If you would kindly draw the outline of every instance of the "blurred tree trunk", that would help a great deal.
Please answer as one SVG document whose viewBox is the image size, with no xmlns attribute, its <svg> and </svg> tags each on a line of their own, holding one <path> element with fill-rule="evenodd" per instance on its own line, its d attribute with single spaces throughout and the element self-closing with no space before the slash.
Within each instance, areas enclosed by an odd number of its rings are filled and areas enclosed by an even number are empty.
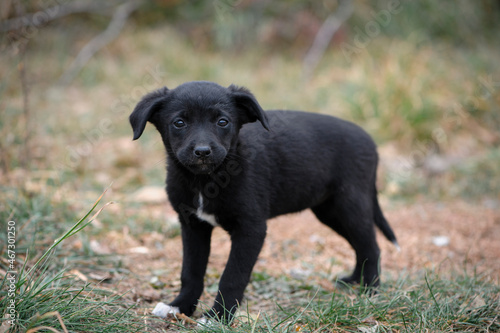
<svg viewBox="0 0 500 333">
<path fill-rule="evenodd" d="M 352 0 L 339 0 L 337 10 L 329 15 L 322 25 L 317 34 L 310 49 L 307 53 L 303 61 L 303 79 L 308 80 L 311 76 L 324 54 L 328 46 L 334 35 L 342 25 L 343 23 L 347 21 L 352 14 L 354 9 L 353 8 Z"/>
</svg>

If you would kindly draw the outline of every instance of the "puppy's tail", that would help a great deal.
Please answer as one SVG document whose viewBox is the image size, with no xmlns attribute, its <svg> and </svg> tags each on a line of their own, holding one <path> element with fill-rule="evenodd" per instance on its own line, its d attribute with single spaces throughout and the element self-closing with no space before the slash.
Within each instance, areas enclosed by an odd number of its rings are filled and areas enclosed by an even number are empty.
<svg viewBox="0 0 500 333">
<path fill-rule="evenodd" d="M 400 251 L 400 247 L 398 243 L 394 233 L 385 217 L 384 216 L 380 207 L 377 196 L 377 192 L 375 189 L 373 198 L 374 204 L 374 218 L 375 224 L 381 231 L 388 240 L 392 242 L 398 251 Z"/>
</svg>

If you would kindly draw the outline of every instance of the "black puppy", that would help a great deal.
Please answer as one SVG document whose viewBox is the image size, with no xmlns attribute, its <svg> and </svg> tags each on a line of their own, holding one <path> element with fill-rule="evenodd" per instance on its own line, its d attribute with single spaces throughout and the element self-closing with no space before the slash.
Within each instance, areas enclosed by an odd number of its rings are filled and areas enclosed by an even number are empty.
<svg viewBox="0 0 500 333">
<path fill-rule="evenodd" d="M 193 315 L 204 286 L 203 282 L 209 256 L 212 228 L 220 226 L 230 234 L 232 244 L 226 267 L 221 278 L 215 303 L 207 315 L 230 322 L 241 299 L 266 236 L 266 219 L 311 208 L 319 220 L 347 239 L 356 253 L 356 265 L 352 275 L 342 280 L 348 283 L 362 283 L 368 286 L 377 286 L 379 282 L 379 250 L 376 240 L 374 225 L 378 227 L 388 239 L 397 245 L 395 237 L 379 206 L 375 184 L 378 159 L 375 145 L 369 135 L 356 125 L 334 117 L 303 112 L 281 111 L 264 111 L 250 92 L 246 89 L 232 85 L 226 88 L 210 82 L 188 82 L 170 91 L 165 87 L 147 95 L 139 102 L 130 117 L 135 139 L 140 137 L 148 121 L 155 125 L 161 136 L 167 152 L 167 191 L 170 202 L 179 215 L 182 231 L 183 250 L 182 283 L 180 294 L 168 305 L 160 303 L 153 312 L 161 317 L 181 312 L 187 315 Z"/>
</svg>

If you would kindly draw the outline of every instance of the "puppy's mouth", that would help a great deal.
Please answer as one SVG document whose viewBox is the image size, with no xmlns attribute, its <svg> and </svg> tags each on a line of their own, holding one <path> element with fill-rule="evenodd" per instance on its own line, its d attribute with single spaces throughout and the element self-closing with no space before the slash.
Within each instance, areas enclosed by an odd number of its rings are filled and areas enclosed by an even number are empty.
<svg viewBox="0 0 500 333">
<path fill-rule="evenodd" d="M 208 174 L 214 171 L 221 165 L 224 160 L 226 155 L 224 150 L 218 149 L 212 149 L 209 153 L 205 152 L 203 157 L 201 153 L 197 153 L 190 149 L 191 150 L 182 150 L 177 152 L 176 156 L 179 162 L 187 169 L 194 174 Z"/>
<path fill-rule="evenodd" d="M 208 174 L 214 171 L 220 164 L 221 163 L 216 163 L 212 160 L 208 160 L 200 159 L 198 160 L 192 160 L 184 162 L 181 162 L 188 170 L 194 174 Z"/>
<path fill-rule="evenodd" d="M 197 163 L 188 165 L 187 167 L 194 173 L 197 174 L 208 174 L 217 168 L 217 164 L 208 162 L 198 161 Z"/>
</svg>

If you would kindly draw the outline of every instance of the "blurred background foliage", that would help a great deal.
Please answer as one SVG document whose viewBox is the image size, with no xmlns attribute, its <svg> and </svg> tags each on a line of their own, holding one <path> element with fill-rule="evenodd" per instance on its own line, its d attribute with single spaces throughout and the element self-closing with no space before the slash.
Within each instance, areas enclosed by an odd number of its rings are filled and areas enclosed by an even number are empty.
<svg viewBox="0 0 500 333">
<path fill-rule="evenodd" d="M 303 1 L 236 0 L 190 1 L 164 0 L 130 1 L 54 0 L 40 1 L 6 0 L 0 4 L 0 150 L 0 184 L 9 200 L 0 200 L 1 210 L 9 214 L 19 196 L 36 197 L 50 192 L 49 199 L 80 206 L 93 201 L 96 193 L 112 182 L 117 195 L 129 195 L 139 187 L 164 182 L 164 155 L 159 138 L 150 130 L 139 143 L 131 143 L 127 118 L 136 103 L 146 92 L 165 85 L 172 87 L 189 80 L 211 80 L 227 86 L 232 83 L 246 86 L 253 91 L 264 108 L 302 109 L 339 116 L 358 123 L 373 135 L 380 147 L 382 163 L 379 189 L 389 198 L 445 198 L 466 197 L 499 201 L 500 83 L 500 0 L 465 1 L 345 0 Z M 342 22 L 329 38 L 311 68 L 305 61 L 319 32 L 333 16 Z M 350 7 L 341 14 L 341 6 Z"/>
<path fill-rule="evenodd" d="M 338 1 L 308 1 L 300 0 L 278 1 L 254 0 L 178 1 L 158 0 L 147 3 L 142 13 L 136 16 L 140 22 L 147 25 L 164 24 L 168 21 L 183 29 L 187 36 L 206 40 L 210 46 L 225 47 L 252 47 L 253 43 L 261 42 L 279 52 L 286 50 L 301 52 L 295 48 L 309 47 L 323 21 L 338 8 Z M 401 7 L 401 12 L 393 16 L 390 23 L 382 29 L 385 36 L 395 38 L 405 38 L 413 34 L 420 34 L 422 38 L 446 40 L 462 46 L 473 46 L 497 36 L 500 4 L 495 0 L 468 1 L 464 0 L 452 1 L 435 1 L 427 0 L 417 1 L 395 0 L 359 0 L 353 2 L 355 9 L 344 29 L 351 31 L 357 26 L 363 26 L 374 17 L 377 12 L 387 9 L 390 5 Z"/>
</svg>

